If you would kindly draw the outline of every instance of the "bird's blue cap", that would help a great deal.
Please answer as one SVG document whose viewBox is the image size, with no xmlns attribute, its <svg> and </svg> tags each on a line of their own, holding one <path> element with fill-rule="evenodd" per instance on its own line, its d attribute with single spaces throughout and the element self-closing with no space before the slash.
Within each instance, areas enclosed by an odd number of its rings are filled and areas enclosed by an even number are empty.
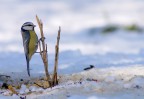
<svg viewBox="0 0 144 99">
<path fill-rule="evenodd" d="M 33 27 L 37 26 L 35 25 L 31 22 L 26 22 L 21 26 L 35 26 Z"/>
</svg>

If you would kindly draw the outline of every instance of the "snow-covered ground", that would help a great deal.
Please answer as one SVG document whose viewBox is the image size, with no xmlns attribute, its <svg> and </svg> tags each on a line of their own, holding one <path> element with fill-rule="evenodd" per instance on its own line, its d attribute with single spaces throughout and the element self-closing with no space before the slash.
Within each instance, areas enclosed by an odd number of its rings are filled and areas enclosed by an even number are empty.
<svg viewBox="0 0 144 99">
<path fill-rule="evenodd" d="M 7 99 L 18 99 L 21 97 L 23 97 L 31 90 L 32 93 L 26 96 L 26 99 L 48 99 L 46 98 L 55 99 L 57 98 L 62 99 L 143 99 L 144 95 L 143 93 L 144 89 L 144 68 L 143 66 L 135 65 L 137 66 L 126 67 L 120 68 L 122 67 L 112 68 L 105 68 L 103 69 L 95 68 L 85 71 L 78 73 L 71 74 L 67 75 L 60 75 L 59 84 L 60 85 L 54 86 L 56 87 L 46 89 L 38 88 L 34 86 L 29 87 L 31 88 L 26 88 L 26 86 L 24 85 L 22 85 L 20 90 L 18 90 L 19 94 L 19 96 L 15 95 L 11 96 L 2 96 L 2 95 L 6 95 L 10 92 L 6 91 L 2 91 L 5 92 L 1 94 L 1 97 L 0 99 L 6 98 Z"/>
</svg>

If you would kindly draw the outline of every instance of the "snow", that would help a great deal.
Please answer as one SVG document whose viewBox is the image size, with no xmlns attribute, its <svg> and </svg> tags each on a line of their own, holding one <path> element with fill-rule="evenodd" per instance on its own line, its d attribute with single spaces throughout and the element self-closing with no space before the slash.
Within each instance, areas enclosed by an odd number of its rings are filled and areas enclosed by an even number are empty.
<svg viewBox="0 0 144 99">
<path fill-rule="evenodd" d="M 72 99 L 78 98 L 83 99 L 92 99 L 90 98 L 99 99 L 122 99 L 120 98 L 125 99 L 130 98 L 142 99 L 144 95 L 143 93 L 144 87 L 144 73 L 143 71 L 144 67 L 142 66 L 135 66 L 131 67 L 119 67 L 113 68 L 94 68 L 86 71 L 82 71 L 82 72 L 64 75 L 60 75 L 59 83 L 60 84 L 56 86 L 51 88 L 46 89 L 38 88 L 34 86 L 32 86 L 27 89 L 26 85 L 22 85 L 20 90 L 16 91 L 19 92 L 19 96 L 15 95 L 12 96 L 13 98 L 18 99 L 21 95 L 23 96 L 27 95 L 25 96 L 29 99 L 43 99 L 47 97 L 51 98 L 55 98 L 59 97 L 59 99 L 65 99 L 63 98 Z M 9 91 L 5 91 L 2 97 L 7 98 L 10 92 Z M 27 90 L 29 90 L 34 93 L 26 95 L 27 93 L 26 89 Z"/>
<path fill-rule="evenodd" d="M 45 97 L 55 98 L 58 97 L 61 99 L 65 98 L 72 99 L 78 98 L 83 99 L 95 98 L 102 99 L 112 99 L 116 97 L 118 98 L 116 99 L 123 99 L 132 98 L 133 96 L 138 99 L 140 99 L 142 98 L 144 94 L 141 92 L 144 90 L 143 81 L 144 80 L 143 76 L 139 73 L 136 74 L 138 75 L 131 75 L 131 73 L 129 72 L 127 72 L 127 70 L 131 71 L 135 71 L 135 68 L 129 67 L 124 67 L 126 68 L 121 68 L 121 70 L 118 69 L 120 68 L 102 69 L 95 69 L 97 68 L 88 71 L 84 71 L 79 73 L 77 73 L 70 75 L 63 75 L 61 79 L 60 80 L 60 84 L 57 86 L 56 86 L 53 88 L 46 89 L 43 93 L 43 94 L 36 95 L 32 94 L 33 95 L 28 95 L 28 98 L 37 99 L 35 98 L 42 99 Z M 142 67 L 139 67 L 139 72 L 140 72 L 141 72 L 140 68 Z M 88 78 L 93 80 L 87 80 Z"/>
<path fill-rule="evenodd" d="M 115 77 L 110 76 L 106 78 L 105 81 L 106 82 L 107 82 L 111 83 L 115 81 Z"/>
<path fill-rule="evenodd" d="M 18 95 L 14 94 L 12 95 L 11 91 L 4 89 L 0 89 L 0 99 L 19 99 L 26 96 L 26 99 L 48 99 L 46 98 L 55 99 L 125 99 L 143 99 L 144 95 L 144 43 L 144 31 L 140 33 L 136 31 L 127 31 L 123 29 L 119 29 L 111 33 L 103 34 L 101 32 L 105 25 L 113 24 L 122 25 L 137 24 L 143 28 L 143 8 L 144 0 L 101 0 L 103 1 L 97 0 L 79 0 L 68 1 L 64 0 L 56 1 L 45 0 L 39 1 L 30 0 L 20 1 L 16 0 L 12 1 L 8 0 L 3 0 L 5 1 L 0 1 L 0 8 L 1 16 L 0 20 L 2 24 L 0 24 L 0 74 L 10 75 L 15 85 L 21 83 L 21 79 L 26 82 L 31 81 L 36 78 L 40 78 L 44 76 L 44 69 L 42 61 L 40 58 L 39 54 L 35 54 L 30 62 L 31 74 L 31 78 L 27 74 L 26 67 L 26 63 L 23 49 L 21 36 L 20 32 L 20 28 L 23 23 L 30 20 L 36 24 L 35 17 L 35 13 L 41 18 L 44 23 L 44 33 L 46 33 L 46 42 L 48 42 L 49 71 L 51 75 L 53 71 L 54 59 L 54 49 L 56 37 L 58 26 L 62 27 L 61 39 L 60 42 L 59 65 L 58 69 L 59 81 L 59 85 L 51 88 L 44 89 L 33 85 L 29 87 L 24 83 L 22 84 L 20 89 L 15 89 L 19 93 Z M 0 76 L 0 88 L 5 80 L 5 77 Z M 84 72 L 84 68 L 88 67 L 92 64 L 95 68 L 85 71 Z M 97 30 L 91 34 L 92 28 Z M 39 36 L 38 27 L 37 26 L 36 31 Z M 10 80 L 7 84 L 11 84 Z"/>
<path fill-rule="evenodd" d="M 29 92 L 29 89 L 27 89 L 26 85 L 22 84 L 21 87 L 20 92 L 19 90 L 19 94 L 24 94 Z M 30 90 L 32 90 L 31 87 Z"/>
</svg>

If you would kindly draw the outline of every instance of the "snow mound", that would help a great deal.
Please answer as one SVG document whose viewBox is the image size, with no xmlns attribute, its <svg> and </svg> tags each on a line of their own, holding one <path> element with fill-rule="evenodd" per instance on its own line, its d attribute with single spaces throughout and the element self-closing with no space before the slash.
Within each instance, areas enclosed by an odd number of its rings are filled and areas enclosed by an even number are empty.
<svg viewBox="0 0 144 99">
<path fill-rule="evenodd" d="M 68 75 L 62 75 L 60 76 L 59 85 L 52 88 L 47 88 L 49 89 L 44 90 L 42 94 L 31 94 L 27 96 L 28 98 L 33 99 L 42 99 L 47 97 L 51 98 L 55 98 L 59 97 L 59 99 L 65 99 L 63 98 L 74 99 L 78 98 L 81 99 L 124 99 L 136 97 L 134 98 L 138 99 L 142 99 L 143 95 L 144 96 L 143 92 L 144 88 L 144 75 L 143 71 L 144 67 L 138 66 L 132 66 L 134 67 L 117 68 L 113 68 L 99 69 L 95 68 L 90 70 L 81 72 L 79 73 Z M 133 71 L 133 75 L 132 73 Z"/>
<path fill-rule="evenodd" d="M 10 96 L 12 93 L 8 90 L 1 90 L 0 94 L 1 96 L 0 97 L 4 97 L 1 99 L 10 99 L 8 98 L 18 99 L 21 97 L 26 97 L 26 99 L 44 99 L 48 98 L 53 99 L 59 98 L 60 99 L 78 99 L 76 98 L 83 99 L 134 99 L 143 99 L 144 93 L 143 94 L 144 88 L 144 67 L 140 66 L 130 66 L 132 67 L 105 68 L 101 69 L 99 68 L 95 68 L 81 72 L 72 74 L 63 75 L 59 75 L 59 85 L 56 86 L 51 88 L 44 89 L 40 87 L 33 86 L 33 85 L 29 87 L 22 83 L 20 89 L 17 89 L 18 95 L 13 94 L 15 95 Z M 17 81 L 22 78 L 17 76 L 16 76 Z M 23 80 L 30 80 L 30 78 L 26 78 Z M 31 81 L 35 79 L 31 78 Z M 14 76 L 13 74 L 13 78 L 14 80 Z"/>
</svg>

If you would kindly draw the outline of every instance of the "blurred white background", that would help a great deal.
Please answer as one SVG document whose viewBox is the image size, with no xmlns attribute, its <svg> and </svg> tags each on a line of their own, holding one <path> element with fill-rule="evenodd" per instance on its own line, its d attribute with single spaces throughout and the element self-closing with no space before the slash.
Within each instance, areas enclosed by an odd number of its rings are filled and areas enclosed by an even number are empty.
<svg viewBox="0 0 144 99">
<path fill-rule="evenodd" d="M 143 31 L 139 32 L 137 28 L 132 29 L 132 31 L 127 31 L 121 28 L 121 27 L 125 28 L 127 26 L 135 25 L 143 29 L 144 23 L 144 0 L 1 0 L 0 3 L 0 64 L 1 72 L 11 72 L 26 71 L 26 66 L 21 34 L 20 30 L 23 23 L 30 21 L 37 25 L 35 17 L 36 13 L 42 20 L 44 25 L 44 31 L 48 44 L 50 71 L 52 71 L 53 61 L 54 57 L 53 53 L 55 52 L 55 44 L 58 28 L 60 25 L 62 29 L 60 44 L 60 56 L 59 67 L 61 73 L 68 73 L 80 71 L 85 67 L 90 64 L 94 64 L 98 67 L 135 65 L 136 64 L 144 64 L 143 52 L 144 46 L 144 35 Z M 31 68 L 33 72 L 43 72 L 42 62 L 38 54 L 34 56 L 31 61 Z M 102 32 L 105 28 L 105 26 L 110 26 L 111 24 L 114 28 L 119 28 L 115 31 L 110 31 L 110 33 L 106 33 Z M 39 36 L 39 32 L 38 25 L 35 30 Z M 64 72 L 66 68 L 68 72 Z M 114 26 L 119 26 L 115 27 Z"/>
<path fill-rule="evenodd" d="M 62 35 L 67 34 L 67 36 L 66 37 L 62 37 L 62 39 L 67 39 L 67 37 L 70 38 L 68 34 L 74 34 L 79 33 L 89 28 L 102 26 L 106 24 L 122 24 L 122 25 L 135 23 L 136 24 L 144 25 L 144 1 L 142 0 L 52 0 L 1 0 L 0 3 L 0 15 L 1 13 L 0 20 L 0 52 L 23 52 L 22 40 L 20 31 L 21 25 L 25 22 L 30 21 L 36 24 L 35 15 L 37 14 L 42 20 L 44 24 L 44 30 L 48 37 L 46 37 L 49 43 L 49 48 L 50 46 L 49 53 L 53 52 L 53 47 L 54 49 L 52 42 L 56 41 L 55 40 L 55 37 L 51 36 L 56 34 L 58 29 L 58 25 L 62 27 Z M 74 46 L 70 47 L 66 42 L 70 42 L 68 41 L 66 41 L 61 43 L 65 43 L 64 47 L 60 50 L 70 49 Z M 39 36 L 39 31 L 37 26 L 36 31 Z"/>
</svg>

